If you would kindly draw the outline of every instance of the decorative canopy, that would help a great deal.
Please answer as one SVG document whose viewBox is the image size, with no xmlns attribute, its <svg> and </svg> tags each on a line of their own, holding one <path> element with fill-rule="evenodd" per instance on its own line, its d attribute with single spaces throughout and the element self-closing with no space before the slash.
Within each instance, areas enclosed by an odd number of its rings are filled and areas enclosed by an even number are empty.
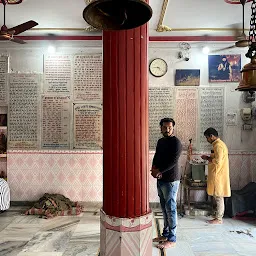
<svg viewBox="0 0 256 256">
<path fill-rule="evenodd" d="M 22 3 L 23 0 L 3 0 L 8 4 L 18 4 Z M 1 4 L 3 2 L 1 1 L 0 1 Z"/>
</svg>

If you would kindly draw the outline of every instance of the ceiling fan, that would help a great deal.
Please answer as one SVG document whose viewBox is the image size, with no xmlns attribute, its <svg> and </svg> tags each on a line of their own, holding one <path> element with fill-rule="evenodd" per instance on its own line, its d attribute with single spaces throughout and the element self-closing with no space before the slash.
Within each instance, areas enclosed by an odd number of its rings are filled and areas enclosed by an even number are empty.
<svg viewBox="0 0 256 256">
<path fill-rule="evenodd" d="M 14 36 L 19 34 L 25 31 L 30 29 L 35 26 L 39 24 L 38 23 L 32 20 L 11 28 L 9 30 L 5 24 L 5 12 L 6 0 L 1 0 L 2 3 L 4 7 L 4 25 L 1 27 L 0 32 L 0 40 L 7 40 L 18 43 L 22 44 L 26 43 L 26 42 Z"/>
<path fill-rule="evenodd" d="M 243 24 L 242 32 L 243 33 L 239 34 L 238 29 L 235 29 L 236 31 L 235 35 L 237 39 L 237 40 L 234 45 L 213 51 L 213 52 L 217 52 L 234 48 L 239 47 L 248 47 L 249 45 L 249 41 L 246 36 L 244 30 L 244 15 L 245 3 L 251 1 L 249 0 L 240 0 L 240 4 L 242 5 L 242 13 L 243 21 L 242 26 Z"/>
</svg>

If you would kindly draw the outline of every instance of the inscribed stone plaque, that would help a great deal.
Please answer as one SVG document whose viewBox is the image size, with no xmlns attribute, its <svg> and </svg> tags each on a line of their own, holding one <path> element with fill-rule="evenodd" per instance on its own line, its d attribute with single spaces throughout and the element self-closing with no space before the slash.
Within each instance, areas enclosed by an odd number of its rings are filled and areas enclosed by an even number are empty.
<svg viewBox="0 0 256 256">
<path fill-rule="evenodd" d="M 39 105 L 39 91 L 40 79 L 38 74 L 18 74 L 14 73 L 9 75 L 9 118 L 8 137 L 9 145 L 8 143 L 10 149 L 37 149 L 39 145 L 39 122 L 40 118 Z"/>
<path fill-rule="evenodd" d="M 75 103 L 74 106 L 74 148 L 77 149 L 93 149 L 97 150 L 102 149 L 102 106 L 99 104 L 89 104 Z"/>
<path fill-rule="evenodd" d="M 81 100 L 89 102 L 102 102 L 102 54 L 94 54 L 92 55 L 75 55 L 74 60 L 74 100 Z"/>
<path fill-rule="evenodd" d="M 162 135 L 160 132 L 160 128 L 159 123 L 162 118 L 169 117 L 173 118 L 174 113 L 173 108 L 174 97 L 173 92 L 175 91 L 171 88 L 167 87 L 150 87 L 149 90 L 149 147 L 151 150 L 155 150 L 158 139 L 162 137 Z"/>
<path fill-rule="evenodd" d="M 197 88 L 186 89 L 184 88 L 178 88 L 176 92 L 176 102 L 175 107 L 176 117 L 175 122 L 176 120 L 176 128 L 175 126 L 176 135 L 180 140 L 184 149 L 188 149 L 187 148 L 189 144 L 189 139 L 192 139 L 192 142 L 194 145 L 197 140 L 197 129 L 198 107 L 198 92 Z"/>
<path fill-rule="evenodd" d="M 200 125 L 199 123 L 200 131 L 200 150 L 211 149 L 211 145 L 207 142 L 205 137 L 203 133 L 207 128 L 211 127 L 215 128 L 218 132 L 220 137 L 223 138 L 224 113 L 224 88 L 222 87 L 218 87 L 212 88 L 207 87 L 203 88 L 200 88 Z"/>
</svg>

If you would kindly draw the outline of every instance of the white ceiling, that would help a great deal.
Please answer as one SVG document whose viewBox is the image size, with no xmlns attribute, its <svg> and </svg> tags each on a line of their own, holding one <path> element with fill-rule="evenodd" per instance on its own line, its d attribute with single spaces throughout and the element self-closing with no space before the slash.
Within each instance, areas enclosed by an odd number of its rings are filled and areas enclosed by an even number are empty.
<svg viewBox="0 0 256 256">
<path fill-rule="evenodd" d="M 153 10 L 153 15 L 149 23 L 149 36 L 172 36 L 205 35 L 213 36 L 214 35 L 232 35 L 232 31 L 228 30 L 235 24 L 239 23 L 241 28 L 242 16 L 242 5 L 227 4 L 224 0 L 169 0 L 163 24 L 174 29 L 174 31 L 166 32 L 157 32 L 156 30 L 164 0 L 151 0 L 150 4 Z M 24 0 L 21 4 L 6 6 L 6 25 L 10 28 L 24 22 L 30 20 L 34 20 L 40 24 L 34 28 L 21 34 L 22 36 L 45 35 L 49 33 L 66 36 L 71 35 L 84 35 L 91 36 L 100 35 L 102 32 L 85 32 L 84 28 L 88 26 L 85 22 L 82 16 L 83 9 L 86 7 L 86 0 Z M 245 5 L 245 26 L 248 30 L 251 14 L 251 4 L 250 2 Z M 0 24 L 3 24 L 3 6 L 0 4 Z M 217 28 L 217 30 L 207 30 L 207 28 Z M 187 29 L 187 31 L 176 31 L 180 29 Z M 223 28 L 227 31 L 216 31 Z M 248 36 L 248 31 L 245 32 Z"/>
</svg>

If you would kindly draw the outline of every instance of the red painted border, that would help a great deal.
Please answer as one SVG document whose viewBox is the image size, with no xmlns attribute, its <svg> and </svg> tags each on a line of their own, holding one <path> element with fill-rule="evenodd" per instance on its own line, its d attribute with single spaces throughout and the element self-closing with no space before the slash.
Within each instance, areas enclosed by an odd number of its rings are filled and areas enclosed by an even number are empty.
<svg viewBox="0 0 256 256">
<path fill-rule="evenodd" d="M 150 36 L 149 39 L 149 41 L 164 42 L 173 42 L 178 41 L 176 42 L 187 41 L 236 41 L 236 38 L 232 36 Z"/>
<path fill-rule="evenodd" d="M 103 152 L 94 152 L 78 151 L 71 151 L 71 150 L 66 152 L 50 151 L 26 151 L 22 150 L 24 151 L 15 151 L 7 152 L 8 155 L 14 154 L 18 155 L 22 154 L 25 155 L 37 154 L 41 154 L 46 155 L 44 154 L 64 155 L 68 154 L 85 155 L 103 155 Z"/>
<path fill-rule="evenodd" d="M 18 36 L 18 38 L 19 38 L 26 41 L 27 40 L 33 40 L 38 41 L 43 40 L 41 41 L 54 40 L 59 40 L 76 41 L 80 41 L 78 40 L 84 41 L 101 40 L 102 40 L 102 36 Z"/>
<path fill-rule="evenodd" d="M 230 42 L 236 41 L 236 38 L 232 36 L 150 36 L 149 39 L 150 42 L 178 42 L 187 41 L 185 42 L 192 41 L 207 41 L 222 42 L 226 42 L 232 41 Z M 60 41 L 58 40 L 75 41 L 98 41 L 102 40 L 102 36 L 100 35 L 98 36 L 18 36 L 18 38 L 25 40 L 31 40 L 38 41 L 40 40 L 44 41 L 51 40 L 55 40 Z"/>
<path fill-rule="evenodd" d="M 226 3 L 231 4 L 241 4 L 239 0 L 236 1 L 238 2 L 234 2 L 231 0 L 224 0 Z M 247 0 L 246 4 L 247 3 L 253 1 L 251 0 Z"/>
<path fill-rule="evenodd" d="M 122 225 L 118 226 L 113 226 L 107 223 L 108 222 L 101 221 L 101 223 L 106 229 L 115 231 L 120 232 L 139 232 L 145 229 L 151 228 L 152 226 L 152 221 L 148 222 L 150 223 L 144 224 L 140 224 L 134 227 L 127 227 Z"/>
<path fill-rule="evenodd" d="M 43 151 L 45 150 L 39 151 L 38 150 L 32 151 L 26 151 L 24 150 L 20 151 L 16 150 L 18 151 L 12 150 L 14 151 L 7 151 L 7 153 L 8 155 L 13 154 L 19 155 L 22 154 L 53 154 L 59 155 L 58 154 L 64 155 L 65 154 L 90 155 L 103 155 L 103 152 L 99 152 L 73 151 L 72 150 L 65 152 L 60 152 L 52 150 L 48 151 Z M 256 155 L 256 151 L 255 153 L 251 152 L 253 153 L 229 153 L 229 156 L 241 156 Z M 153 151 L 149 152 L 149 154 L 150 155 L 156 154 L 154 153 L 156 152 Z M 198 155 L 202 155 L 199 153 L 193 153 L 193 155 L 197 156 Z M 201 151 L 204 152 L 204 150 Z"/>
</svg>

